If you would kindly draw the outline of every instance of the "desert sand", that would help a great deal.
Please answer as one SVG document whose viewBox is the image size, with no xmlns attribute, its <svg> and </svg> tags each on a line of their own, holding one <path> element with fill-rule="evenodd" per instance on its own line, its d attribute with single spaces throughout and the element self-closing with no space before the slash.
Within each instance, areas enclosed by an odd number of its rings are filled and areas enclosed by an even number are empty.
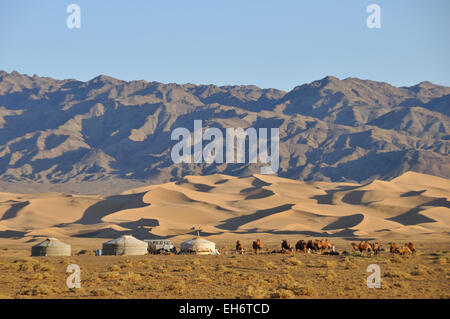
<svg viewBox="0 0 450 319">
<path fill-rule="evenodd" d="M 59 193 L 16 194 L 0 192 L 0 298 L 278 298 L 449 298 L 449 239 L 450 214 L 449 199 L 450 181 L 442 178 L 409 172 L 391 181 L 376 180 L 364 185 L 344 183 L 303 182 L 265 175 L 257 175 L 241 178 L 224 175 L 188 176 L 179 181 L 133 189 L 114 196 L 75 195 Z M 220 256 L 153 255 L 95 257 L 92 252 L 106 241 L 124 234 L 131 234 L 140 239 L 168 237 L 177 245 L 198 234 L 214 241 L 221 252 Z M 280 239 L 286 239 L 294 244 L 298 239 L 321 238 L 328 237 L 342 255 L 336 256 L 295 252 L 291 254 L 271 253 L 280 249 Z M 72 257 L 29 257 L 31 246 L 49 235 L 72 245 Z M 376 256 L 352 251 L 350 241 L 376 240 L 386 249 Z M 82 274 L 82 288 L 74 290 L 66 287 L 66 266 L 73 263 L 80 265 Z M 414 241 L 418 253 L 408 256 L 390 255 L 388 244 L 391 240 L 401 244 L 405 241 Z M 381 267 L 381 289 L 369 289 L 366 284 L 367 266 L 375 263 Z M 251 242 L 258 238 L 264 242 L 262 254 L 252 254 Z M 238 238 L 243 243 L 246 255 L 235 255 L 234 243 Z"/>
<path fill-rule="evenodd" d="M 277 242 L 281 239 L 320 238 L 330 237 L 336 240 L 417 240 L 450 239 L 450 180 L 412 172 L 408 172 L 390 181 L 376 180 L 365 185 L 344 183 L 304 182 L 266 175 L 255 175 L 241 178 L 218 174 L 206 176 L 187 176 L 179 181 L 133 189 L 114 196 L 75 195 L 58 193 L 14 194 L 0 192 L 0 245 L 29 244 L 50 236 L 59 238 L 73 245 L 96 247 L 107 239 L 130 233 L 139 239 L 170 238 L 176 244 L 197 234 L 219 243 L 229 244 L 238 239 L 248 242 L 257 238 L 267 242 Z"/>
</svg>

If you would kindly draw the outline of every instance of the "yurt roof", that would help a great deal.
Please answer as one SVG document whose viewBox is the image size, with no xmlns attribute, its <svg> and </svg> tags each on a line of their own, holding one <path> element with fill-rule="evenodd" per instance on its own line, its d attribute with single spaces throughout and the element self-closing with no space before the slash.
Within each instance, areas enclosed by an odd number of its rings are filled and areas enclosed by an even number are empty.
<svg viewBox="0 0 450 319">
<path fill-rule="evenodd" d="M 148 245 L 146 242 L 139 240 L 134 237 L 130 235 L 124 235 L 120 237 L 109 241 L 104 243 L 104 245 L 116 245 L 120 246 L 124 245 L 129 246 L 140 246 L 147 247 Z"/>
<path fill-rule="evenodd" d="M 193 238 L 193 239 L 186 241 L 181 244 L 183 246 L 215 246 L 215 243 L 202 238 Z"/>
<path fill-rule="evenodd" d="M 56 238 L 48 237 L 50 238 L 48 238 L 42 242 L 32 247 L 66 247 L 71 246 L 67 244 L 62 242 Z"/>
</svg>

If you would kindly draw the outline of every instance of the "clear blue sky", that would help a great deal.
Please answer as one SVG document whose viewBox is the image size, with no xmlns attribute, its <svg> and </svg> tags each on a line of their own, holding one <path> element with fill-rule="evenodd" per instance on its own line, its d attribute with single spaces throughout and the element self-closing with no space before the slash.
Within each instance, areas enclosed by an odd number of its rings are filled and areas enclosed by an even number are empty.
<svg viewBox="0 0 450 319">
<path fill-rule="evenodd" d="M 58 0 L 48 1 L 1 0 L 0 5 L 0 69 L 61 79 L 68 78 L 88 80 L 100 74 L 104 74 L 126 80 L 144 79 L 150 81 L 205 84 L 254 84 L 264 88 L 272 87 L 289 90 L 298 85 L 331 75 L 341 78 L 354 77 L 388 82 L 397 86 L 410 86 L 426 80 L 436 83 L 450 86 L 450 0 L 288 0 L 138 0 L 119 1 L 109 0 Z M 375 2 L 381 6 L 381 29 L 369 29 L 366 25 L 366 6 Z M 81 6 L 81 29 L 68 29 L 66 8 L 71 2 Z"/>
</svg>

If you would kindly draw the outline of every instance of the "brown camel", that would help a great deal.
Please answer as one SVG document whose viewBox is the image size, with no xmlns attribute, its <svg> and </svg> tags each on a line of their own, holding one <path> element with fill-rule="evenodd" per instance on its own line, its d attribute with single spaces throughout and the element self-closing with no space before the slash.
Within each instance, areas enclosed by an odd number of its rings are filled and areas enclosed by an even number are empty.
<svg viewBox="0 0 450 319">
<path fill-rule="evenodd" d="M 309 240 L 306 245 L 306 248 L 310 250 L 310 251 L 317 252 L 319 249 L 318 245 L 314 242 L 311 240 Z"/>
<path fill-rule="evenodd" d="M 258 254 L 258 252 L 260 252 L 263 246 L 263 245 L 259 239 L 258 238 L 255 242 L 254 240 L 252 246 L 255 253 Z"/>
<path fill-rule="evenodd" d="M 411 242 L 408 243 L 404 245 L 406 246 L 410 249 L 413 254 L 417 253 L 416 252 L 416 249 L 414 244 Z"/>
<path fill-rule="evenodd" d="M 281 245 L 282 249 L 283 252 L 288 251 L 292 253 L 293 252 L 293 248 L 292 245 L 291 245 L 286 241 L 288 240 L 283 240 Z"/>
<path fill-rule="evenodd" d="M 236 253 L 239 254 L 244 254 L 244 250 L 242 245 L 240 241 L 238 240 L 237 239 L 236 246 Z"/>
<path fill-rule="evenodd" d="M 372 249 L 375 255 L 379 255 L 378 254 L 381 249 L 381 247 L 377 241 L 376 243 L 374 243 L 370 246 L 372 246 Z"/>
<path fill-rule="evenodd" d="M 399 250 L 399 254 L 402 255 L 407 255 L 412 254 L 412 252 L 410 248 L 409 249 L 408 244 L 406 244 L 400 249 Z"/>
<path fill-rule="evenodd" d="M 305 241 L 301 240 L 300 240 L 296 243 L 295 247 L 296 251 L 300 251 L 301 252 L 306 253 L 307 243 Z"/>
<path fill-rule="evenodd" d="M 327 240 L 329 239 L 322 239 L 321 242 L 322 250 L 332 249 L 330 248 L 332 248 L 332 244 Z"/>
<path fill-rule="evenodd" d="M 392 255 L 396 253 L 399 253 L 400 251 L 398 246 L 394 243 L 390 243 L 390 252 Z"/>
<path fill-rule="evenodd" d="M 370 254 L 372 250 L 372 246 L 367 242 L 363 241 L 362 240 L 359 244 L 351 243 L 352 246 L 355 251 L 359 251 L 362 256 L 363 251 L 367 251 L 368 254 Z"/>
</svg>

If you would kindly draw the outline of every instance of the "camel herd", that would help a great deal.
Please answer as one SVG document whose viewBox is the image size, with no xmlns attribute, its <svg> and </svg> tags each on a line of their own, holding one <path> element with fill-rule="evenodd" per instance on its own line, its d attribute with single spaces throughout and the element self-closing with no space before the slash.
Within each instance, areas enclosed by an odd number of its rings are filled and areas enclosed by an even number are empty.
<svg viewBox="0 0 450 319">
<path fill-rule="evenodd" d="M 287 240 L 283 240 L 281 244 L 281 251 L 278 252 L 287 253 L 299 252 L 308 253 L 315 253 L 335 255 L 340 254 L 335 250 L 335 246 L 328 241 L 328 239 L 323 239 L 319 240 L 299 240 L 293 247 Z M 369 255 L 373 254 L 378 255 L 383 248 L 378 242 L 370 243 L 366 241 L 362 241 L 358 244 L 352 242 L 351 245 L 355 251 L 359 251 L 361 255 L 365 252 Z M 406 255 L 415 253 L 416 251 L 415 245 L 411 242 L 405 243 L 403 247 L 399 247 L 394 243 L 390 243 L 390 250 L 391 254 L 395 254 Z M 257 254 L 261 252 L 263 245 L 261 241 L 258 239 L 252 243 L 253 252 Z M 236 246 L 236 254 L 244 254 L 244 249 L 242 243 L 237 239 Z M 329 253 L 325 251 L 330 250 Z"/>
<path fill-rule="evenodd" d="M 412 254 L 416 253 L 416 249 L 414 244 L 411 242 L 407 243 L 405 243 L 403 247 L 398 247 L 395 243 L 391 243 L 390 250 L 391 254 L 396 254 L 405 255 Z"/>
<path fill-rule="evenodd" d="M 263 245 L 259 239 L 255 240 L 257 241 L 253 241 L 252 246 L 254 253 L 258 254 L 262 249 L 263 247 Z M 237 239 L 236 246 L 236 253 L 239 254 L 244 254 L 244 249 L 240 241 L 238 240 Z"/>
<path fill-rule="evenodd" d="M 319 252 L 321 253 L 328 249 L 332 249 L 334 252 L 334 246 L 326 238 L 321 240 L 309 241 L 300 240 L 296 243 L 295 247 L 290 244 L 287 240 L 283 240 L 281 246 L 281 252 L 287 252 L 292 253 L 296 251 L 307 253 L 308 252 Z M 253 252 L 256 254 L 260 253 L 263 247 L 262 241 L 258 239 L 252 243 Z M 242 244 L 239 239 L 236 242 L 236 254 L 244 254 L 244 249 Z"/>
<path fill-rule="evenodd" d="M 379 251 L 383 248 L 377 243 L 370 243 L 365 241 L 361 241 L 359 244 L 351 243 L 352 246 L 355 251 L 359 251 L 362 256 L 363 251 L 364 253 L 366 250 L 368 255 L 369 254 L 373 253 L 376 255 L 378 255 Z"/>
<path fill-rule="evenodd" d="M 332 252 L 336 252 L 335 251 L 334 245 L 331 244 L 328 240 L 329 239 L 324 239 L 320 240 L 313 240 L 315 241 L 309 240 L 308 241 L 300 240 L 298 241 L 295 246 L 295 250 L 300 252 L 307 253 L 315 252 L 322 253 L 327 250 L 332 250 Z"/>
<path fill-rule="evenodd" d="M 382 250 L 382 246 L 377 243 L 370 243 L 366 241 L 361 241 L 359 244 L 351 243 L 352 246 L 355 251 L 359 251 L 362 256 L 363 251 L 370 255 L 372 253 L 373 253 L 378 256 L 379 251 Z M 405 243 L 403 247 L 399 247 L 394 243 L 390 243 L 390 250 L 391 254 L 395 254 L 406 255 L 415 253 L 416 251 L 415 245 L 411 242 L 407 243 Z"/>
</svg>

